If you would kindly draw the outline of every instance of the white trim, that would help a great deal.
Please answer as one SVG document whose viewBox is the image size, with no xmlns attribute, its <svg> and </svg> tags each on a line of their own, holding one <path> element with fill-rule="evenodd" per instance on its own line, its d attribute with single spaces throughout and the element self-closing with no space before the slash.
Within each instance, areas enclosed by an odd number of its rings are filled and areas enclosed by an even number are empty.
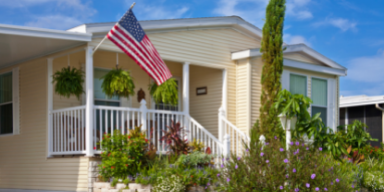
<svg viewBox="0 0 384 192">
<path fill-rule="evenodd" d="M 52 139 L 51 135 L 52 133 L 52 128 L 53 128 L 51 119 L 52 115 L 53 105 L 53 85 L 52 83 L 53 79 L 52 74 L 53 76 L 53 58 L 48 58 L 47 61 L 47 80 L 48 78 L 47 85 L 47 118 L 48 116 L 47 123 L 47 129 L 48 127 L 47 134 L 47 139 L 48 143 L 47 148 L 47 157 L 51 157 L 52 147 L 53 142 Z"/>
<path fill-rule="evenodd" d="M 335 117 L 336 111 L 335 113 L 336 103 L 336 95 L 335 97 L 336 92 L 335 79 L 331 78 L 329 78 L 327 82 L 327 91 L 328 93 L 327 104 L 328 109 L 327 110 L 327 126 L 333 129 L 334 133 L 336 130 L 336 125 L 337 121 Z"/>
<path fill-rule="evenodd" d="M 183 83 L 183 113 L 184 111 L 185 115 L 189 115 L 190 111 L 189 107 L 190 103 L 189 98 L 190 92 L 189 94 L 190 76 L 190 64 L 189 62 L 185 62 L 183 65 L 183 77 L 182 75 L 183 80 L 182 85 Z"/>
<path fill-rule="evenodd" d="M 298 61 L 296 61 L 288 59 L 283 59 L 284 66 L 289 67 L 300 69 L 302 69 L 315 72 L 329 74 L 341 76 L 345 76 L 347 75 L 347 71 L 345 70 L 338 69 L 322 66 L 310 64 Z"/>
<path fill-rule="evenodd" d="M 283 46 L 286 48 L 283 53 L 295 53 L 300 52 L 304 53 L 317 60 L 333 68 L 343 70 L 346 76 L 346 72 L 348 70 L 344 67 L 328 58 L 312 49 L 304 44 L 294 44 L 296 45 L 291 45 Z M 256 49 L 253 49 L 236 52 L 232 52 L 232 60 L 237 60 L 246 58 L 251 57 L 257 57 L 262 55 L 261 51 L 260 53 L 260 48 Z"/>
<path fill-rule="evenodd" d="M 86 91 L 86 145 L 86 156 L 90 157 L 94 156 L 93 143 L 93 138 L 92 134 L 93 126 L 93 118 L 94 100 L 93 75 L 94 71 L 93 64 L 93 48 L 92 46 L 88 46 L 86 50 L 85 56 L 86 64 L 85 68 L 86 74 L 85 78 L 86 86 L 85 93 Z"/>
<path fill-rule="evenodd" d="M 176 19 L 156 20 L 138 21 L 147 34 L 153 31 L 176 30 L 190 30 L 196 28 L 212 28 L 216 27 L 220 28 L 225 27 L 229 27 L 234 28 L 259 40 L 261 39 L 262 34 L 262 30 L 255 26 L 247 22 L 240 17 L 236 16 L 229 16 L 225 17 L 196 18 Z M 106 23 L 99 23 L 83 24 L 68 30 L 69 31 L 83 33 L 101 33 L 106 34 L 116 23 L 114 22 L 110 22 Z"/>
<path fill-rule="evenodd" d="M 20 26 L 8 25 L 4 24 L 0 24 L 0 34 L 16 35 L 33 37 L 46 38 L 57 39 L 66 40 L 79 41 L 90 42 L 92 39 L 92 34 L 83 33 L 79 33 L 67 31 L 54 30 L 50 29 L 39 28 Z"/>
<path fill-rule="evenodd" d="M 376 103 L 381 104 L 383 104 L 384 103 L 383 99 L 379 99 L 381 100 L 377 100 L 361 101 L 356 101 L 354 102 L 341 104 L 340 102 L 339 106 L 340 108 L 351 107 L 359 106 L 370 105 L 375 105 Z"/>
<path fill-rule="evenodd" d="M 227 102 L 228 95 L 227 97 L 228 93 L 228 83 L 226 82 L 228 82 L 227 78 L 228 80 L 227 73 L 227 69 L 223 69 L 222 74 L 222 108 L 225 112 L 225 117 L 227 117 L 227 103 L 228 101 Z"/>
</svg>

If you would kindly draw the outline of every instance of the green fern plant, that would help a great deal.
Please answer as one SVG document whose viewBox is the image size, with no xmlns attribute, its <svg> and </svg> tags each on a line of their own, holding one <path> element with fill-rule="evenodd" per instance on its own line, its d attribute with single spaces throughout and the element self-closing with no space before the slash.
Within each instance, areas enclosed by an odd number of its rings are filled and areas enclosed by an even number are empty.
<svg viewBox="0 0 384 192">
<path fill-rule="evenodd" d="M 134 90 L 135 86 L 133 82 L 133 78 L 131 76 L 129 71 L 127 71 L 120 69 L 114 69 L 110 71 L 104 76 L 100 79 L 103 79 L 102 87 L 102 91 L 110 98 L 116 95 L 121 97 L 125 97 L 129 98 L 130 95 L 134 95 Z"/>
<path fill-rule="evenodd" d="M 53 80 L 52 83 L 56 83 L 55 88 L 55 92 L 60 95 L 68 98 L 72 95 L 74 95 L 79 99 L 84 90 L 82 85 L 84 81 L 84 72 L 79 69 L 67 67 L 66 67 L 61 70 L 62 71 L 58 71 L 53 75 L 52 76 Z"/>
<path fill-rule="evenodd" d="M 158 85 L 155 83 L 150 84 L 149 89 L 150 93 L 152 96 L 156 104 L 158 104 L 161 102 L 163 102 L 165 104 L 170 104 L 174 106 L 177 106 L 178 104 L 178 86 L 176 80 L 173 78 L 171 78 L 169 79 L 160 85 Z"/>
</svg>

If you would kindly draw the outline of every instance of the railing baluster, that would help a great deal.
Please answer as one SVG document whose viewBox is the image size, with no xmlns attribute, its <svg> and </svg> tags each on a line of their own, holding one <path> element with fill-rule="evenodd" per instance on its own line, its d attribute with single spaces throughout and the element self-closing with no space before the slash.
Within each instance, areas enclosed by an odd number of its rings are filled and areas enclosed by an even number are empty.
<svg viewBox="0 0 384 192">
<path fill-rule="evenodd" d="M 124 117 L 124 115 L 125 111 L 122 110 L 121 113 L 121 132 L 124 136 L 125 132 Z"/>
<path fill-rule="evenodd" d="M 99 141 L 100 145 L 99 146 L 101 151 L 101 144 L 103 136 L 103 133 L 102 124 L 103 126 L 102 121 L 102 111 L 103 110 L 99 109 L 99 138 L 100 136 Z"/>
</svg>

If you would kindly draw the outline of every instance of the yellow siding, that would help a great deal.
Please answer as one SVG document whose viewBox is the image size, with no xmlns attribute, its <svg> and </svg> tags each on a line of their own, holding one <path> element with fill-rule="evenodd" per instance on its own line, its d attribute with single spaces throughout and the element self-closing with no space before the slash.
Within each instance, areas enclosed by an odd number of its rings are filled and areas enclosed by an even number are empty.
<svg viewBox="0 0 384 192">
<path fill-rule="evenodd" d="M 251 118 L 252 126 L 259 119 L 261 103 L 260 99 L 261 97 L 261 81 L 262 69 L 263 63 L 261 57 L 252 57 L 250 63 L 251 61 L 252 67 L 252 73 L 251 78 L 252 76 L 251 92 L 252 96 L 251 97 Z"/>
<path fill-rule="evenodd" d="M 190 115 L 214 135 L 218 138 L 218 130 L 217 126 L 218 120 L 218 110 L 221 106 L 222 92 L 222 70 L 216 69 L 197 66 L 190 66 Z M 207 87 L 207 94 L 196 96 L 196 87 Z"/>
<path fill-rule="evenodd" d="M 236 96 L 236 112 L 237 110 L 236 118 L 237 126 L 238 128 L 246 133 L 249 128 L 249 117 L 248 113 L 249 113 L 248 107 L 249 95 L 249 85 L 248 78 L 249 60 L 247 59 L 242 59 L 244 60 L 239 60 L 237 65 L 236 82 L 236 89 L 237 87 Z"/>
<path fill-rule="evenodd" d="M 304 62 L 306 63 L 318 65 L 325 66 L 324 64 L 317 60 L 312 58 L 307 55 L 303 53 L 287 53 L 289 54 L 284 54 L 284 58 L 298 61 Z"/>
<path fill-rule="evenodd" d="M 4 136 L 0 136 L 0 154 L 2 154 L 0 158 L 0 188 L 8 188 L 50 190 L 73 191 L 87 191 L 88 187 L 87 174 L 88 176 L 88 158 L 82 157 L 58 158 L 46 158 L 47 154 L 47 61 L 45 57 L 25 63 L 19 65 L 20 69 L 20 135 Z M 11 67 L 0 71 L 2 72 L 11 70 Z"/>
</svg>

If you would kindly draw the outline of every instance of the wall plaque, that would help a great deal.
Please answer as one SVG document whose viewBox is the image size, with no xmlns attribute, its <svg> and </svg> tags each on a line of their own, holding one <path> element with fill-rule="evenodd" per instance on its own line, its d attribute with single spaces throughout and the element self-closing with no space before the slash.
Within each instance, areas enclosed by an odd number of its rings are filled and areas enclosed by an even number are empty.
<svg viewBox="0 0 384 192">
<path fill-rule="evenodd" d="M 196 95 L 206 95 L 207 93 L 207 87 L 200 87 L 196 88 Z"/>
</svg>

